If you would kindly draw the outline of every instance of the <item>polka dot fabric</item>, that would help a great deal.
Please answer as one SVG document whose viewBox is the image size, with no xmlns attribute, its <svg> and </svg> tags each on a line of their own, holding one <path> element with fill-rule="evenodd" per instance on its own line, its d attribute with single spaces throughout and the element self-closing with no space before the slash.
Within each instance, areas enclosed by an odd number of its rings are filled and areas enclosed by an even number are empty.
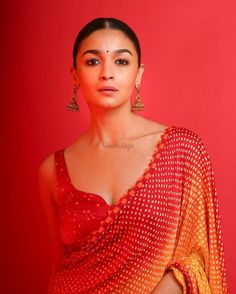
<svg viewBox="0 0 236 294">
<path fill-rule="evenodd" d="M 201 138 L 193 131 L 184 127 L 170 126 L 165 130 L 157 144 L 151 159 L 143 174 L 115 205 L 108 205 L 102 197 L 98 195 L 77 190 L 72 186 L 66 167 L 63 154 L 64 150 L 55 151 L 55 160 L 57 176 L 57 201 L 61 238 L 67 253 L 61 261 L 61 269 L 54 274 L 50 282 L 49 294 L 102 293 L 151 293 L 164 275 L 172 270 L 176 278 L 183 285 L 183 293 L 220 294 L 228 293 L 222 233 L 218 203 L 211 161 Z"/>
</svg>

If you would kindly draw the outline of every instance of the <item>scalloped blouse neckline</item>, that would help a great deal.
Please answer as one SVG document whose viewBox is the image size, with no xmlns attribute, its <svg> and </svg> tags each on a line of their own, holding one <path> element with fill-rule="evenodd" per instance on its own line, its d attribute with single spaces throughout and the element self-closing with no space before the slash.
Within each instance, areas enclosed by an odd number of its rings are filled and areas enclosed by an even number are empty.
<svg viewBox="0 0 236 294">
<path fill-rule="evenodd" d="M 109 209 L 114 209 L 115 207 L 119 207 L 120 205 L 121 204 L 127 201 L 127 198 L 131 192 L 139 188 L 143 185 L 145 181 L 151 174 L 151 170 L 155 168 L 156 165 L 155 160 L 159 158 L 162 150 L 164 146 L 169 133 L 175 126 L 167 126 L 155 145 L 154 151 L 152 154 L 151 158 L 145 168 L 141 176 L 135 181 L 133 185 L 126 190 L 118 199 L 114 204 L 108 204 L 106 200 L 101 196 L 95 193 L 91 192 L 84 191 L 76 188 L 72 182 L 70 177 L 69 174 L 65 158 L 65 147 L 62 151 L 63 164 L 64 164 L 66 175 L 69 184 L 75 193 L 89 194 L 90 196 L 98 198 L 103 201 L 108 208 Z"/>
</svg>

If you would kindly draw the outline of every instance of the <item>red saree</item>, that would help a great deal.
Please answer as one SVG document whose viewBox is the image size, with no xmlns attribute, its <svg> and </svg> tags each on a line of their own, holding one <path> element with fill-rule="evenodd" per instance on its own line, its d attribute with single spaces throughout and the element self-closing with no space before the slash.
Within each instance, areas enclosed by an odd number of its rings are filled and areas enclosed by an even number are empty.
<svg viewBox="0 0 236 294">
<path fill-rule="evenodd" d="M 49 294 L 100 293 L 151 293 L 165 273 L 172 269 L 176 278 L 183 286 L 183 293 L 219 294 L 228 293 L 222 233 L 214 175 L 210 159 L 202 140 L 195 132 L 183 127 L 170 126 L 165 130 L 157 144 L 151 159 L 143 174 L 129 190 L 112 206 L 108 205 L 103 198 L 98 195 L 78 190 L 71 183 L 65 163 L 63 150 L 55 151 L 55 159 L 57 176 L 58 206 L 61 238 L 68 252 L 61 262 L 61 269 L 52 277 L 49 288 Z"/>
</svg>

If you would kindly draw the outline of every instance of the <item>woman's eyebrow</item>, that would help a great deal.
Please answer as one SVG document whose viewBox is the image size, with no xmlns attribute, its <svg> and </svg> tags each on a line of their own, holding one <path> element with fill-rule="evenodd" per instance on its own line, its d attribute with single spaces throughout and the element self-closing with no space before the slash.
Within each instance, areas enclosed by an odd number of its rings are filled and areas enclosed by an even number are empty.
<svg viewBox="0 0 236 294">
<path fill-rule="evenodd" d="M 97 55 L 101 54 L 104 52 L 96 49 L 88 49 L 90 50 L 86 50 L 82 55 L 83 56 L 86 54 L 91 53 Z M 119 49 L 112 51 L 112 52 L 116 54 L 123 53 L 128 53 L 132 56 L 133 56 L 131 52 L 127 49 Z"/>
</svg>

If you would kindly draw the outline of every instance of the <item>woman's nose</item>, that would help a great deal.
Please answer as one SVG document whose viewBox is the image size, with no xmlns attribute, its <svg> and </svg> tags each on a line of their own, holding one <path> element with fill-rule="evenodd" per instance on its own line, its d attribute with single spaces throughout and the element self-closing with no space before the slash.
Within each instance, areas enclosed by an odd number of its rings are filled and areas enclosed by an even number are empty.
<svg viewBox="0 0 236 294">
<path fill-rule="evenodd" d="M 108 74 L 107 75 L 103 74 L 101 77 L 102 80 L 108 80 L 113 79 L 113 76 Z"/>
<path fill-rule="evenodd" d="M 103 80 L 109 80 L 114 78 L 114 76 L 111 66 L 112 65 L 106 64 L 105 63 L 101 70 L 100 77 Z"/>
</svg>

